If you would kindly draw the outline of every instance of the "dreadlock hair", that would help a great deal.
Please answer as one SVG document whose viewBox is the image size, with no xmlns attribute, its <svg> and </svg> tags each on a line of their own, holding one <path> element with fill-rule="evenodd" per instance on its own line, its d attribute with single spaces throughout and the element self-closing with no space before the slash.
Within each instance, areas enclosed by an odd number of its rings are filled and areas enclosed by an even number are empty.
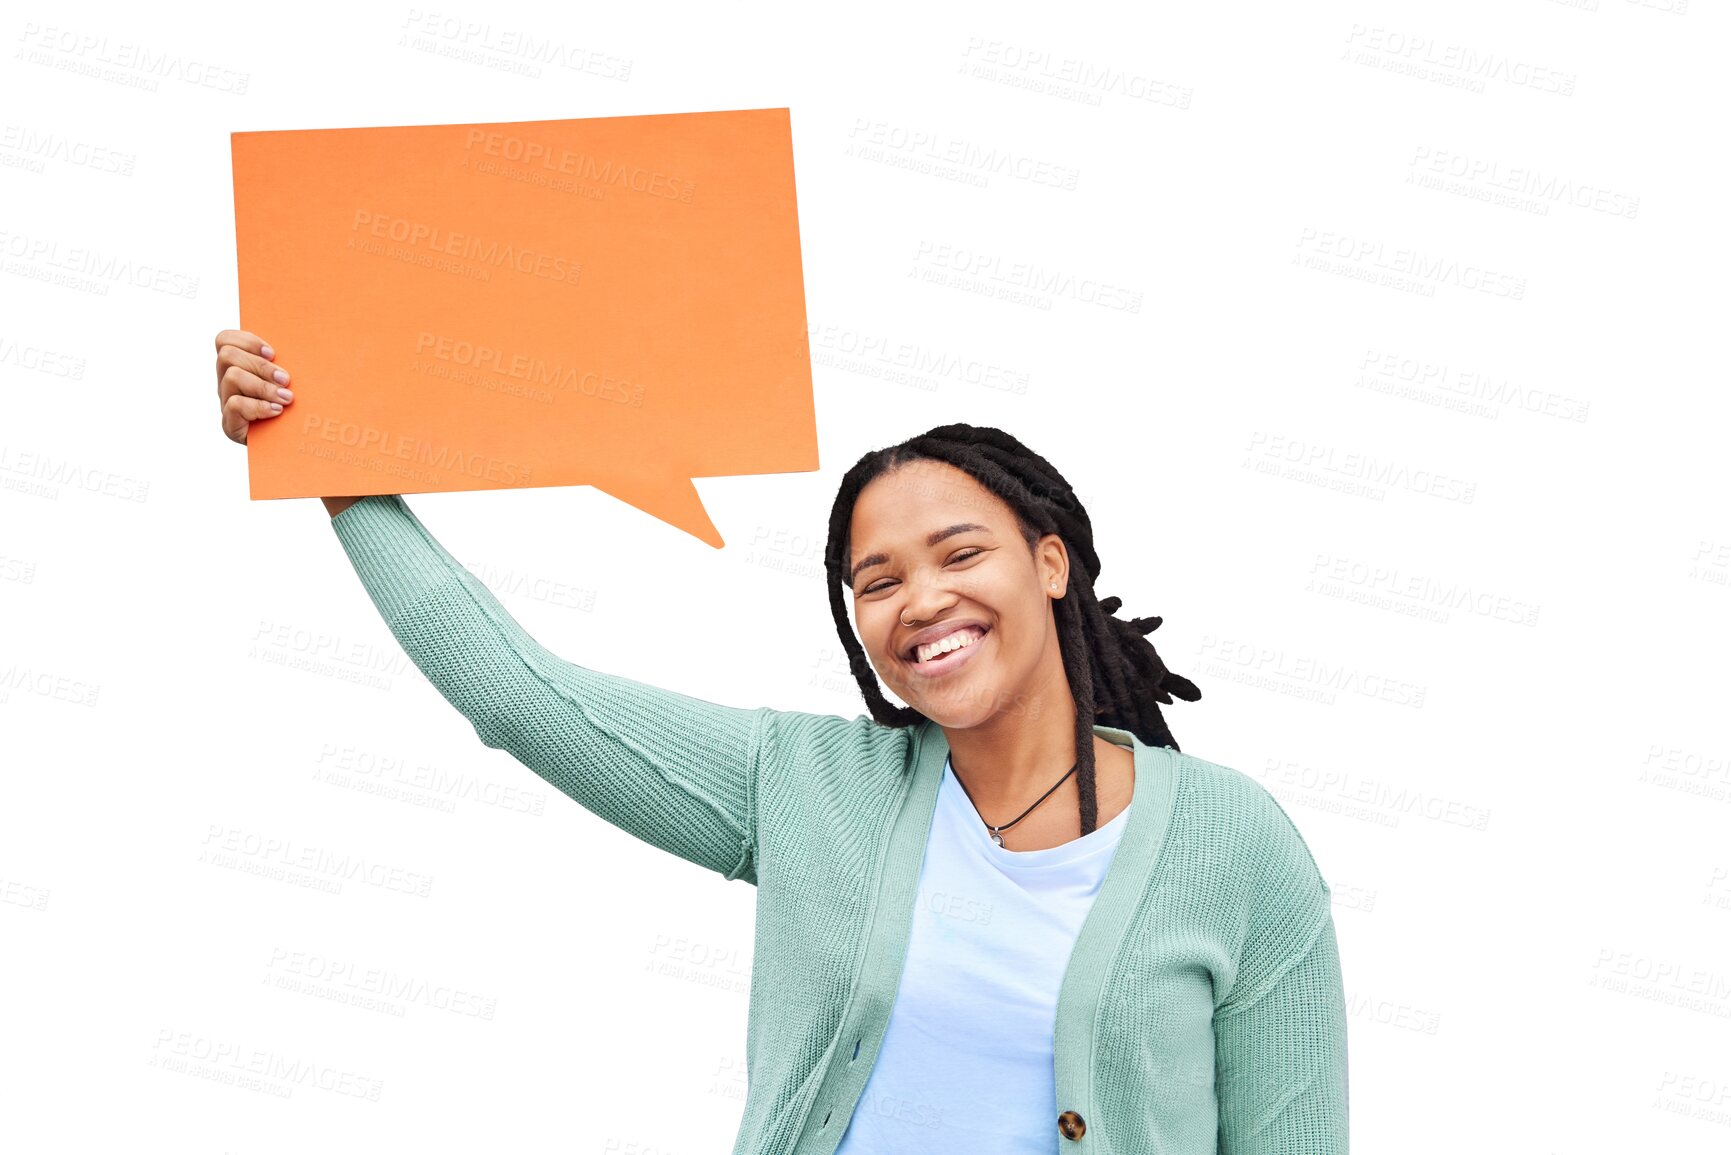
<svg viewBox="0 0 1731 1155">
<path fill-rule="evenodd" d="M 1178 748 L 1157 704 L 1199 700 L 1201 691 L 1189 680 L 1168 670 L 1146 637 L 1163 622 L 1159 616 L 1122 620 L 1113 616 L 1122 604 L 1119 596 L 1096 600 L 1093 584 L 1100 570 L 1089 516 L 1067 481 L 1049 462 L 1001 429 L 957 423 L 939 426 L 894 445 L 867 453 L 844 475 L 831 512 L 825 557 L 832 613 L 852 671 L 874 719 L 887 727 L 908 727 L 927 719 L 915 707 L 896 707 L 884 696 L 869 660 L 847 619 L 842 590 L 851 588 L 847 575 L 850 525 L 857 497 L 871 480 L 917 459 L 943 462 L 963 470 L 1010 507 L 1031 553 L 1041 535 L 1057 533 L 1074 563 L 1068 591 L 1053 604 L 1063 664 L 1077 709 L 1075 734 L 1082 835 L 1097 829 L 1093 724 L 1131 731 L 1146 745 Z"/>
</svg>

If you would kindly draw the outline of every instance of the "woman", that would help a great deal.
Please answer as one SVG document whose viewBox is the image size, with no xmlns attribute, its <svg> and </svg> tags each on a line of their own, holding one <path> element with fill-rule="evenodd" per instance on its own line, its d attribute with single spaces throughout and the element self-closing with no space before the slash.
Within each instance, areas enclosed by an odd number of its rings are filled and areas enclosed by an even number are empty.
<svg viewBox="0 0 1731 1155">
<path fill-rule="evenodd" d="M 1193 683 L 1168 671 L 1146 638 L 1161 618 L 1116 619 L 1119 598 L 1095 599 L 1099 569 L 1087 511 L 1051 464 L 997 429 L 951 424 L 863 457 L 841 480 L 825 554 L 832 612 L 871 717 L 726 707 L 561 660 L 529 637 L 476 577 L 444 550 L 397 495 L 326 499 L 335 533 L 395 638 L 488 746 L 503 749 L 597 815 L 647 842 L 759 889 L 747 1043 L 749 1086 L 735 1153 L 1058 1152 L 1294 1155 L 1348 1150 L 1345 1007 L 1328 888 L 1298 831 L 1269 793 L 1240 772 L 1179 752 L 1157 705 L 1201 696 Z M 253 334 L 229 329 L 217 336 L 221 421 L 232 440 L 293 402 L 272 350 Z M 909 704 L 891 705 L 878 678 Z"/>
</svg>

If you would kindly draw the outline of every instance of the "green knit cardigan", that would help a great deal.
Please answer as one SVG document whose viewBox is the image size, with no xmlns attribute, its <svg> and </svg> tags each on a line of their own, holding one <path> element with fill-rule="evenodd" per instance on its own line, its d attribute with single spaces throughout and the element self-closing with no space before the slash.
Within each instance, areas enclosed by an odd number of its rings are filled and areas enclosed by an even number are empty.
<svg viewBox="0 0 1731 1155">
<path fill-rule="evenodd" d="M 758 889 L 747 1037 L 748 1091 L 733 1155 L 830 1155 L 845 1131 L 883 1042 L 904 963 L 922 860 L 948 745 L 935 723 L 889 728 L 869 718 L 726 706 L 579 666 L 548 651 L 527 634 L 484 585 L 437 542 L 398 495 L 363 497 L 330 522 L 364 587 L 405 652 L 489 747 L 502 749 L 600 818 L 661 849 Z M 1134 751 L 1134 804 L 1104 882 L 1079 932 L 1058 995 L 1053 1042 L 1056 1098 L 1051 1150 L 1079 1155 L 1330 1155 L 1349 1150 L 1345 1005 L 1329 889 L 1301 835 L 1271 793 L 1243 773 L 1098 725 L 1095 732 Z"/>
</svg>

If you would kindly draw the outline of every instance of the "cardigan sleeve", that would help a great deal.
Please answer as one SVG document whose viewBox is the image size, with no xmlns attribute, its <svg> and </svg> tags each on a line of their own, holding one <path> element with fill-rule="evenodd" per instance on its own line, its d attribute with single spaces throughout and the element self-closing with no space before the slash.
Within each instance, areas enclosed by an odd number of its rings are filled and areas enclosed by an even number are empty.
<svg viewBox="0 0 1731 1155">
<path fill-rule="evenodd" d="M 1342 1155 L 1348 1152 L 1348 1091 L 1345 1004 L 1333 917 L 1326 911 L 1301 949 L 1245 999 L 1215 1011 L 1219 1152 L 1223 1155 Z"/>
<path fill-rule="evenodd" d="M 756 777 L 771 710 L 731 707 L 593 670 L 556 656 L 529 636 L 483 584 L 427 531 L 400 495 L 369 495 L 331 518 L 330 522 L 363 586 L 405 652 L 443 697 L 466 717 L 485 746 L 502 749 L 595 815 L 646 842 L 725 876 L 756 883 Z"/>
<path fill-rule="evenodd" d="M 1240 893 L 1239 941 L 1233 968 L 1213 1011 L 1220 1155 L 1343 1155 L 1348 1151 L 1347 1050 L 1345 1003 L 1329 888 L 1301 834 L 1273 795 L 1255 785 L 1243 797 L 1246 804 L 1234 821 L 1256 868 Z"/>
</svg>

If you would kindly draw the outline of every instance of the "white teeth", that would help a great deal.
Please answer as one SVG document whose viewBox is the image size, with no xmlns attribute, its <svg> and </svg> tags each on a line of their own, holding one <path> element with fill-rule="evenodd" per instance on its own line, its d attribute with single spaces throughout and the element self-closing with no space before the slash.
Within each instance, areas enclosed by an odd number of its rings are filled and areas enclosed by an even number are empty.
<svg viewBox="0 0 1731 1155">
<path fill-rule="evenodd" d="M 918 647 L 916 651 L 916 660 L 923 663 L 941 654 L 973 644 L 982 634 L 975 627 L 969 627 L 951 634 L 935 643 Z"/>
</svg>

